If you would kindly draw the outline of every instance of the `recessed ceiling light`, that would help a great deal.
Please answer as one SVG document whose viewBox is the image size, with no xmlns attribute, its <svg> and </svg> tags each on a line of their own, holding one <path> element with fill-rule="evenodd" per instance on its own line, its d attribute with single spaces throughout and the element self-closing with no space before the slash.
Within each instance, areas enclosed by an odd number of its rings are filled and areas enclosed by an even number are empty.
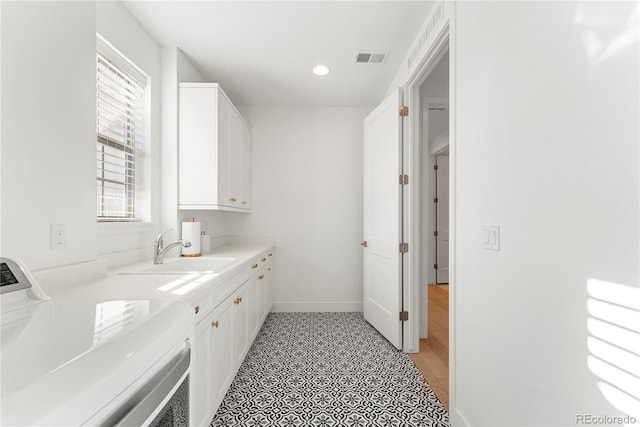
<svg viewBox="0 0 640 427">
<path fill-rule="evenodd" d="M 313 68 L 313 73 L 318 76 L 323 76 L 327 75 L 330 71 L 330 69 L 325 65 L 317 65 L 317 66 Z"/>
</svg>

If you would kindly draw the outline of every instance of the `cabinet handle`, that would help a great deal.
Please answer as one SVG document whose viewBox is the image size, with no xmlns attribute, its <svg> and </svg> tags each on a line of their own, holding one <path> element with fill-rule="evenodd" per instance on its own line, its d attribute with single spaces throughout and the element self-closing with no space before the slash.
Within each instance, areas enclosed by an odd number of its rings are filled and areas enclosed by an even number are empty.
<svg viewBox="0 0 640 427">
<path fill-rule="evenodd" d="M 236 202 L 237 200 L 237 199 L 233 197 L 229 199 L 231 202 Z"/>
<path fill-rule="evenodd" d="M 274 254 L 270 253 L 269 252 L 268 257 L 270 257 Z"/>
<path fill-rule="evenodd" d="M 259 280 L 263 280 L 264 279 L 264 275 L 260 275 L 258 278 Z"/>
<path fill-rule="evenodd" d="M 237 297 L 235 301 L 234 299 L 234 304 L 238 305 L 242 302 L 242 298 L 240 296 L 238 299 Z"/>
<path fill-rule="evenodd" d="M 247 204 L 247 202 L 246 201 L 242 201 L 242 204 Z"/>
<path fill-rule="evenodd" d="M 254 269 L 258 267 L 258 264 L 257 263 L 252 265 L 252 269 Z"/>
<path fill-rule="evenodd" d="M 219 324 L 217 320 L 215 322 L 214 320 L 211 324 L 213 328 L 218 328 Z"/>
<path fill-rule="evenodd" d="M 267 271 L 271 271 L 272 270 L 270 266 L 268 269 L 267 267 Z"/>
<path fill-rule="evenodd" d="M 198 314 L 200 310 L 200 308 L 198 304 L 194 309 L 196 314 Z"/>
<path fill-rule="evenodd" d="M 266 260 L 266 258 L 262 258 L 261 261 L 261 262 L 265 262 Z"/>
</svg>

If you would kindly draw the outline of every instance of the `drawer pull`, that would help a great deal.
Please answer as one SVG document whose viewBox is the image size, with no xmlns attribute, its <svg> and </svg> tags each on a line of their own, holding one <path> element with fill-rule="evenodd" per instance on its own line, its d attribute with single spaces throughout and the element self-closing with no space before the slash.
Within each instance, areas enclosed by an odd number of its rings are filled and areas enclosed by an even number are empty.
<svg viewBox="0 0 640 427">
<path fill-rule="evenodd" d="M 247 204 L 247 202 L 246 201 L 242 201 L 242 204 Z"/>
<path fill-rule="evenodd" d="M 200 308 L 198 304 L 194 309 L 196 314 L 198 314 L 200 310 Z"/>
<path fill-rule="evenodd" d="M 258 278 L 259 280 L 263 280 L 264 279 L 264 275 L 260 275 Z"/>
<path fill-rule="evenodd" d="M 266 260 L 266 258 L 262 258 L 261 261 L 261 262 L 265 262 Z"/>
<path fill-rule="evenodd" d="M 211 325 L 212 325 L 213 328 L 218 328 L 219 324 L 220 323 L 216 320 L 217 321 L 213 321 Z"/>
<path fill-rule="evenodd" d="M 270 253 L 269 252 L 268 257 L 270 257 L 274 254 Z"/>
<path fill-rule="evenodd" d="M 271 267 L 269 267 L 268 266 L 267 271 L 272 271 Z"/>
<path fill-rule="evenodd" d="M 234 304 L 238 305 L 242 302 L 242 298 L 240 296 L 238 299 L 237 297 L 234 301 Z"/>
<path fill-rule="evenodd" d="M 233 197 L 229 199 L 229 201 L 234 202 L 238 201 L 237 200 L 237 199 Z"/>
<path fill-rule="evenodd" d="M 258 267 L 258 264 L 257 263 L 252 265 L 252 269 L 254 269 Z"/>
</svg>

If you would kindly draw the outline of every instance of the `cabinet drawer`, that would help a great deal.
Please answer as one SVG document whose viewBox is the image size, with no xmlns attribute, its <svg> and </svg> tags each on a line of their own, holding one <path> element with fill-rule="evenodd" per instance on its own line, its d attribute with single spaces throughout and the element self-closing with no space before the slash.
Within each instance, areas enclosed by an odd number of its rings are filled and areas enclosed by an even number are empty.
<svg viewBox="0 0 640 427">
<path fill-rule="evenodd" d="M 215 307 L 215 302 L 212 294 L 210 292 L 198 298 L 196 298 L 192 304 L 196 318 L 196 324 L 203 320 Z"/>
</svg>

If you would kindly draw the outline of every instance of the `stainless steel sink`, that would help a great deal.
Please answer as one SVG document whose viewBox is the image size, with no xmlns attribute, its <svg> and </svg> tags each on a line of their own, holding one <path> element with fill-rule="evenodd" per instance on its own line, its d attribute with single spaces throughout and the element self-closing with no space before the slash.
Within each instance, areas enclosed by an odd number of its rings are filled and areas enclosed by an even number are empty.
<svg viewBox="0 0 640 427">
<path fill-rule="evenodd" d="M 174 274 L 197 273 L 214 273 L 220 271 L 237 259 L 230 257 L 203 257 L 201 258 L 181 258 L 173 260 L 167 260 L 162 264 L 154 265 L 148 268 L 140 270 L 122 272 L 119 274 Z"/>
</svg>

